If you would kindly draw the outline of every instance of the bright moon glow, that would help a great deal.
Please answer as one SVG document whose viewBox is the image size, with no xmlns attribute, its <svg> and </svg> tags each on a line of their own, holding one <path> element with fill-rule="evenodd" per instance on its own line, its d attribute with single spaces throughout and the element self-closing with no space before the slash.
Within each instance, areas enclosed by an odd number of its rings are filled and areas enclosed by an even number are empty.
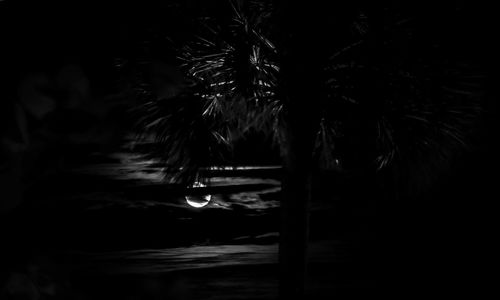
<svg viewBox="0 0 500 300">
<path fill-rule="evenodd" d="M 204 207 L 205 206 L 209 203 L 211 199 L 211 195 L 186 195 L 185 197 L 188 204 L 193 207 L 198 208 Z M 206 185 L 202 183 L 198 182 L 195 182 L 190 188 L 206 187 Z"/>
</svg>

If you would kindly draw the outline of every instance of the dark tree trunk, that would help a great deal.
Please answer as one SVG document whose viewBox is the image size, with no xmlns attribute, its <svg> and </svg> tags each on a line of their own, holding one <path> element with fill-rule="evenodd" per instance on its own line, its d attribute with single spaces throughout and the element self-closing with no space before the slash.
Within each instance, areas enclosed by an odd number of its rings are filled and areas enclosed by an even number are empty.
<svg viewBox="0 0 500 300">
<path fill-rule="evenodd" d="M 309 232 L 309 209 L 312 191 L 313 152 L 318 124 L 318 102 L 321 96 L 320 91 L 319 67 L 320 65 L 313 54 L 317 54 L 311 47 L 307 46 L 308 41 L 304 39 L 303 32 L 284 37 L 281 46 L 281 67 L 279 92 L 284 104 L 283 126 L 284 130 L 281 143 L 284 173 L 282 186 L 283 190 L 283 197 L 281 201 L 280 252 L 280 299 L 302 299 L 304 295 L 307 272 L 307 248 Z"/>
<path fill-rule="evenodd" d="M 309 208 L 311 201 L 312 174 L 311 163 L 311 152 L 307 153 L 300 143 L 302 139 L 291 130 L 287 135 L 288 140 L 283 157 L 284 169 L 284 175 L 282 185 L 283 194 L 281 204 L 280 248 L 279 252 L 280 268 L 280 299 L 299 299 L 304 295 L 307 272 L 307 250 L 309 231 Z"/>
<path fill-rule="evenodd" d="M 320 98 L 319 62 L 316 50 L 310 46 L 310 41 L 307 35 L 308 26 L 295 24 L 296 18 L 300 16 L 296 7 L 291 7 L 286 3 L 278 3 L 278 18 L 282 31 L 282 35 L 279 41 L 280 53 L 280 72 L 279 93 L 284 102 L 283 133 L 281 144 L 284 172 L 283 183 L 283 197 L 281 201 L 280 251 L 280 299 L 304 299 L 307 270 L 307 250 L 309 231 L 309 208 L 311 200 L 311 195 L 313 163 L 312 155 L 317 127 L 317 116 L 318 102 Z"/>
<path fill-rule="evenodd" d="M 302 5 L 283 0 L 275 0 L 275 15 L 277 34 L 277 45 L 280 55 L 280 71 L 278 95 L 284 104 L 284 116 L 283 120 L 284 134 L 281 144 L 284 170 L 283 187 L 283 198 L 281 203 L 280 274 L 280 299 L 299 299 L 304 297 L 307 260 L 307 247 L 309 231 L 309 209 L 312 191 L 313 155 L 314 145 L 321 115 L 321 100 L 325 99 L 323 83 L 323 71 L 332 41 L 342 46 L 345 32 L 345 21 L 350 18 L 351 11 L 346 2 L 333 10 L 320 2 L 309 5 Z"/>
</svg>

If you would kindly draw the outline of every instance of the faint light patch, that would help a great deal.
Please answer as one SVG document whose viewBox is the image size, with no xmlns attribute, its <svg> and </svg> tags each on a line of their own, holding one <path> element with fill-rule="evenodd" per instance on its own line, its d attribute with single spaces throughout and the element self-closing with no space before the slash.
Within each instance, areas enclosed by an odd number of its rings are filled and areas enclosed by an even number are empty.
<svg viewBox="0 0 500 300">
<path fill-rule="evenodd" d="M 207 169 L 212 170 L 277 170 L 282 168 L 279 166 L 214 166 Z"/>
<path fill-rule="evenodd" d="M 92 253 L 86 254 L 93 260 L 85 267 L 92 267 L 92 261 L 99 266 L 106 265 L 105 272 L 123 274 L 137 274 L 162 273 L 182 270 L 210 268 L 226 266 L 274 264 L 278 262 L 278 243 L 268 245 L 247 244 L 243 245 L 221 245 L 199 246 L 183 247 L 164 249 L 150 249 L 100 253 Z"/>
<path fill-rule="evenodd" d="M 281 191 L 281 186 L 278 180 L 254 177 L 210 177 L 208 181 L 211 187 L 238 186 L 261 184 L 274 185 L 274 187 L 257 191 L 235 193 L 224 196 L 220 194 L 211 195 L 212 197 L 207 207 L 218 208 L 230 210 L 234 210 L 235 207 L 242 207 L 245 209 L 261 211 L 271 208 L 279 207 L 279 203 L 278 199 L 274 200 L 263 200 L 259 195 L 266 194 L 272 194 Z"/>
<path fill-rule="evenodd" d="M 151 159 L 142 154 L 123 152 L 118 152 L 116 153 L 111 153 L 108 157 L 119 161 L 116 163 L 96 164 L 74 170 L 75 171 L 82 174 L 97 175 L 108 177 L 118 180 L 133 180 L 154 183 L 164 183 L 164 169 L 161 165 L 159 160 Z"/>
<path fill-rule="evenodd" d="M 257 184 L 261 184 L 280 185 L 280 181 L 274 179 L 270 179 L 254 177 L 211 177 L 210 180 L 210 185 L 213 186 L 221 186 L 234 185 Z"/>
<path fill-rule="evenodd" d="M 268 233 L 256 236 L 256 238 L 264 238 L 275 237 L 279 237 L 279 232 L 270 232 Z"/>
<path fill-rule="evenodd" d="M 279 236 L 279 232 L 269 232 L 264 234 L 256 235 L 248 235 L 237 237 L 232 239 L 232 242 L 240 244 L 273 244 L 278 242 Z"/>
<path fill-rule="evenodd" d="M 217 195 L 212 195 L 212 200 L 210 205 L 213 207 L 219 208 L 221 209 L 232 210 L 231 205 L 231 204 L 225 201 L 221 195 L 215 194 Z"/>
<path fill-rule="evenodd" d="M 279 203 L 273 194 L 281 190 L 279 180 L 267 178 L 246 176 L 232 176 L 208 176 L 207 183 L 211 187 L 217 187 L 217 194 L 203 195 L 209 197 L 209 201 L 196 201 L 195 206 L 220 209 L 231 210 L 242 208 L 246 210 L 253 210 L 258 214 L 269 208 L 279 207 Z M 99 163 L 74 170 L 81 174 L 99 175 L 116 180 L 130 181 L 132 185 L 169 185 L 168 181 L 164 180 L 164 169 L 159 160 L 150 158 L 143 154 L 121 151 L 106 156 L 105 163 Z M 149 208 L 157 206 L 173 206 L 178 205 L 185 209 L 189 207 L 185 204 L 187 200 L 184 195 L 174 201 L 166 201 L 162 198 L 154 200 L 140 201 L 130 199 L 96 202 L 87 209 L 103 209 L 117 206 L 131 208 Z M 213 170 L 221 169 L 226 170 L 277 169 L 277 166 L 232 166 L 230 167 L 212 167 Z M 232 188 L 232 194 L 223 191 L 225 187 L 238 187 L 236 194 Z M 248 189 L 255 189 L 256 187 L 262 190 L 244 191 Z M 265 197 L 259 196 L 269 194 Z"/>
<path fill-rule="evenodd" d="M 149 200 L 132 200 L 121 194 L 101 192 L 94 192 L 92 193 L 81 194 L 71 198 L 71 200 L 81 204 L 83 210 L 92 211 L 106 209 L 124 208 L 129 209 L 148 209 L 158 207 L 178 208 L 185 209 L 185 205 L 178 203 L 178 201 L 164 201 L 147 199 Z"/>
<path fill-rule="evenodd" d="M 233 241 L 247 240 L 253 237 L 250 236 L 248 235 L 246 236 L 242 236 L 234 238 Z"/>
<path fill-rule="evenodd" d="M 274 200 L 264 200 L 259 196 L 262 194 L 279 192 L 281 190 L 281 186 L 268 189 L 254 192 L 245 192 L 230 194 L 225 200 L 221 198 L 218 202 L 220 206 L 232 209 L 236 207 L 241 207 L 253 211 L 264 211 L 273 208 L 279 207 L 279 203 L 278 199 Z"/>
<path fill-rule="evenodd" d="M 126 176 L 125 176 L 120 179 L 126 179 L 139 180 L 155 182 L 162 182 L 164 178 L 164 174 L 162 170 L 158 170 L 154 172 L 146 172 L 140 171 L 131 173 Z"/>
<path fill-rule="evenodd" d="M 73 171 L 83 174 L 99 175 L 118 180 L 131 180 L 154 183 L 165 183 L 165 169 L 162 165 L 160 160 L 150 158 L 144 154 L 123 151 L 117 152 L 107 155 L 108 158 L 118 161 L 115 163 L 101 163 L 79 168 Z M 281 184 L 278 180 L 265 178 L 253 177 L 244 177 L 240 176 L 236 177 L 226 176 L 227 177 L 213 176 L 208 175 L 210 186 L 240 185 L 247 184 L 268 184 L 277 185 Z M 281 168 L 278 166 L 217 166 L 208 168 L 208 170 L 212 171 L 225 170 L 223 171 L 261 170 L 275 170 Z"/>
</svg>

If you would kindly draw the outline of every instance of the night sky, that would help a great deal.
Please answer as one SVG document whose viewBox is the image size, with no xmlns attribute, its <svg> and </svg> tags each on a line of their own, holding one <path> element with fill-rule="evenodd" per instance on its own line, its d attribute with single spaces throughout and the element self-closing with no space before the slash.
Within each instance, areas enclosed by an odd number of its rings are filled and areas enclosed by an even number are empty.
<svg viewBox="0 0 500 300">
<path fill-rule="evenodd" d="M 226 1 L 142 1 L 100 4 L 83 1 L 38 1 L 0 0 L 0 84 L 1 164 L 0 223 L 1 227 L 0 296 L 9 295 L 8 288 L 31 292 L 22 274 L 46 275 L 61 294 L 48 291 L 43 299 L 108 299 L 130 295 L 136 299 L 208 299 L 213 293 L 220 296 L 209 299 L 248 299 L 231 298 L 242 290 L 262 300 L 275 297 L 281 173 L 279 151 L 268 136 L 253 132 L 235 144 L 234 151 L 224 157 L 224 164 L 235 168 L 210 172 L 211 187 L 201 192 L 212 194 L 209 205 L 197 210 L 185 202 L 186 187 L 164 183 L 161 162 L 148 156 L 149 143 L 134 143 L 134 109 L 140 101 L 134 93 L 134 76 L 139 72 L 148 79 L 153 93 L 159 97 L 175 94 L 186 85 L 170 43 L 183 44 L 197 32 L 195 18 L 206 14 L 225 18 L 230 9 Z M 352 173 L 318 172 L 315 188 L 311 226 L 311 286 L 328 293 L 331 289 L 374 296 L 375 286 L 392 289 L 396 285 L 406 294 L 425 294 L 436 287 L 440 296 L 465 294 L 477 297 L 491 281 L 480 266 L 490 264 L 489 254 L 495 237 L 493 205 L 498 196 L 498 95 L 498 52 L 494 42 L 497 35 L 493 9 L 471 1 L 447 1 L 442 3 L 400 5 L 406 10 L 427 16 L 430 24 L 446 23 L 449 19 L 439 13 L 451 7 L 460 13 L 449 36 L 458 53 L 480 68 L 486 79 L 482 87 L 482 115 L 472 128 L 471 143 L 426 190 L 386 199 L 387 193 L 378 176 L 368 172 Z M 346 147 L 348 161 L 355 167 L 363 160 L 363 149 Z M 392 274 L 390 280 L 374 279 L 387 271 Z M 335 268 L 346 275 L 333 272 Z"/>
</svg>

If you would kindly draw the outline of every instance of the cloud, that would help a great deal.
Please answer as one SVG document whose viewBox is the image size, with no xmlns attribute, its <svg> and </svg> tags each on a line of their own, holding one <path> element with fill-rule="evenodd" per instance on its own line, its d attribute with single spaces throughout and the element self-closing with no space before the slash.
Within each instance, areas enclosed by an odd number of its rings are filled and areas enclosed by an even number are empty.
<svg viewBox="0 0 500 300">
<path fill-rule="evenodd" d="M 99 263 L 106 262 L 107 266 L 105 271 L 111 273 L 135 273 L 139 274 L 158 273 L 163 273 L 182 270 L 210 268 L 240 265 L 250 265 L 273 264 L 277 263 L 278 255 L 278 244 L 265 245 L 247 244 L 245 245 L 224 245 L 183 247 L 163 249 L 152 249 L 114 252 L 102 254 L 86 254 L 91 258 L 93 262 Z"/>
</svg>

